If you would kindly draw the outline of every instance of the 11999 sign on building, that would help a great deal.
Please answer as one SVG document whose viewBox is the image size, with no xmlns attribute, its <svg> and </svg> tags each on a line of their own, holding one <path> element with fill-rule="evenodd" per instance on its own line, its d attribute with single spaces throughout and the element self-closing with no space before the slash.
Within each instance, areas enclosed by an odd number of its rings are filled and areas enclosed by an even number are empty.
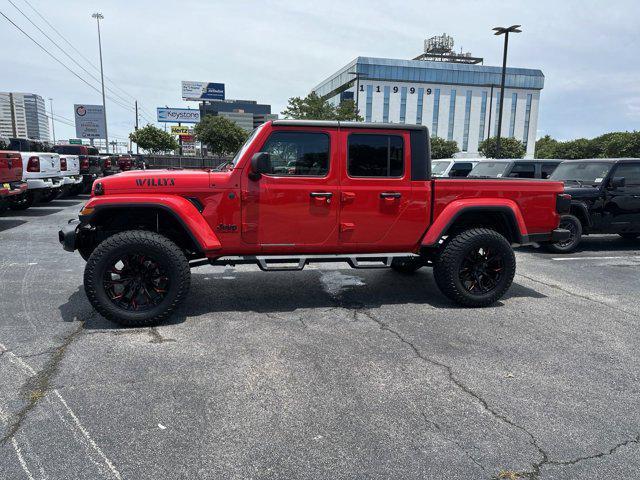
<svg viewBox="0 0 640 480">
<path fill-rule="evenodd" d="M 501 67 L 483 65 L 483 60 L 468 53 L 454 53 L 453 38 L 445 35 L 424 40 L 424 53 L 411 60 L 358 57 L 316 86 L 312 91 L 336 104 L 345 99 L 353 99 L 365 121 L 416 124 L 427 125 L 432 135 L 457 142 L 461 157 L 478 157 L 478 144 L 497 133 Z M 544 86 L 544 75 L 540 69 L 507 68 L 506 76 L 502 128 L 502 137 L 515 137 L 526 145 L 526 157 L 533 157 L 534 153 L 540 92 Z"/>
</svg>

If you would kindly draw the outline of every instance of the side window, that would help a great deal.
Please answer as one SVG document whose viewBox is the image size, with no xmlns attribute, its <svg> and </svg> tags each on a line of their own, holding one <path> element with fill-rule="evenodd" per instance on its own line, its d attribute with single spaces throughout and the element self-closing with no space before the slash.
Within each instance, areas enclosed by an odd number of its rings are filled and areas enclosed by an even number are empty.
<svg viewBox="0 0 640 480">
<path fill-rule="evenodd" d="M 403 137 L 394 135 L 378 134 L 350 134 L 348 138 L 348 163 L 347 167 L 348 175 L 352 177 L 402 177 L 404 170 L 404 146 Z"/>
<path fill-rule="evenodd" d="M 462 163 L 457 161 L 452 167 L 449 173 L 449 177 L 467 177 L 474 166 L 470 163 L 466 162 Z"/>
<path fill-rule="evenodd" d="M 626 186 L 640 186 L 640 163 L 629 163 L 627 164 L 619 164 L 616 169 L 613 175 L 615 177 L 624 177 Z"/>
<path fill-rule="evenodd" d="M 535 178 L 535 164 L 531 163 L 517 163 L 513 165 L 510 174 L 509 172 L 509 177 L 516 178 Z"/>
<path fill-rule="evenodd" d="M 558 164 L 550 163 L 542 163 L 541 166 L 541 178 L 544 179 L 548 179 L 555 169 L 557 168 Z"/>
<path fill-rule="evenodd" d="M 260 151 L 269 153 L 272 166 L 272 174 L 279 176 L 326 176 L 329 170 L 330 144 L 329 135 L 321 133 L 287 131 L 273 132 Z"/>
</svg>

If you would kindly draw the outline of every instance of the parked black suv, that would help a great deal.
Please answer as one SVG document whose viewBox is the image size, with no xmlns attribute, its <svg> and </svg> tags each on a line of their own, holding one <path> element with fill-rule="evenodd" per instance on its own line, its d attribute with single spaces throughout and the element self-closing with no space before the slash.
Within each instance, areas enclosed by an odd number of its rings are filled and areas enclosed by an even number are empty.
<svg viewBox="0 0 640 480">
<path fill-rule="evenodd" d="M 534 178 L 543 179 L 547 179 L 561 162 L 563 160 L 549 159 L 483 159 L 477 163 L 468 175 L 469 178 L 525 178 L 530 179 Z"/>
<path fill-rule="evenodd" d="M 563 181 L 565 185 L 565 192 L 572 196 L 570 214 L 563 216 L 559 227 L 571 231 L 569 240 L 546 246 L 552 251 L 559 253 L 566 253 L 575 249 L 580 242 L 582 235 L 593 233 L 617 234 L 626 239 L 635 239 L 640 237 L 640 158 L 635 159 L 603 159 L 571 160 L 561 163 L 550 177 L 550 180 Z"/>
</svg>

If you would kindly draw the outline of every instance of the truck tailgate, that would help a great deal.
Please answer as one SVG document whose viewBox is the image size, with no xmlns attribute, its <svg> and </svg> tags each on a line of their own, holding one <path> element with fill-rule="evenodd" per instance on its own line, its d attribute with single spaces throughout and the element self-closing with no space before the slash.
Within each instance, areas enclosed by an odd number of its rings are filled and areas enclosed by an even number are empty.
<svg viewBox="0 0 640 480">
<path fill-rule="evenodd" d="M 22 158 L 18 152 L 0 151 L 0 183 L 19 181 L 22 180 L 23 173 L 22 162 Z"/>
<path fill-rule="evenodd" d="M 528 234 L 549 232 L 558 227 L 559 217 L 556 211 L 556 197 L 564 191 L 562 182 L 556 182 L 545 180 L 477 179 L 459 178 L 461 179 L 433 179 L 433 196 L 434 200 L 433 209 L 433 218 L 437 218 L 441 214 L 445 207 L 456 200 L 477 198 L 490 202 L 491 199 L 507 199 L 515 202 L 524 218 Z"/>
</svg>

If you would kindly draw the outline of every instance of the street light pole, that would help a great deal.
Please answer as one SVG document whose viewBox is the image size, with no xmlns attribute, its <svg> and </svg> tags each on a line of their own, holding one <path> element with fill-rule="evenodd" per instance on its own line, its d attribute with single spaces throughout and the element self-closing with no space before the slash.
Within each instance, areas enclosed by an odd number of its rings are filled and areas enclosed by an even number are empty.
<svg viewBox="0 0 640 480">
<path fill-rule="evenodd" d="M 51 121 L 52 127 L 53 142 L 54 144 L 56 143 L 55 130 L 55 126 L 53 114 L 53 106 L 52 102 L 53 102 L 52 98 L 49 98 L 50 104 Z"/>
<path fill-rule="evenodd" d="M 102 93 L 103 109 L 105 133 L 105 137 L 106 153 L 109 154 L 109 145 L 107 127 L 106 105 L 105 96 L 105 90 L 103 68 L 103 62 L 101 44 L 100 21 L 105 18 L 101 13 L 97 12 L 91 15 L 96 19 L 97 23 L 98 33 L 99 49 L 100 65 L 101 79 Z"/>
<path fill-rule="evenodd" d="M 504 34 L 503 62 L 501 78 L 500 93 L 500 102 L 498 114 L 498 125 L 496 135 L 496 158 L 500 158 L 501 135 L 504 101 L 504 94 L 506 74 L 506 69 L 508 45 L 509 33 L 519 33 L 523 30 L 518 29 L 522 25 L 513 25 L 507 28 L 503 27 L 498 27 L 492 28 L 497 36 Z"/>
</svg>

